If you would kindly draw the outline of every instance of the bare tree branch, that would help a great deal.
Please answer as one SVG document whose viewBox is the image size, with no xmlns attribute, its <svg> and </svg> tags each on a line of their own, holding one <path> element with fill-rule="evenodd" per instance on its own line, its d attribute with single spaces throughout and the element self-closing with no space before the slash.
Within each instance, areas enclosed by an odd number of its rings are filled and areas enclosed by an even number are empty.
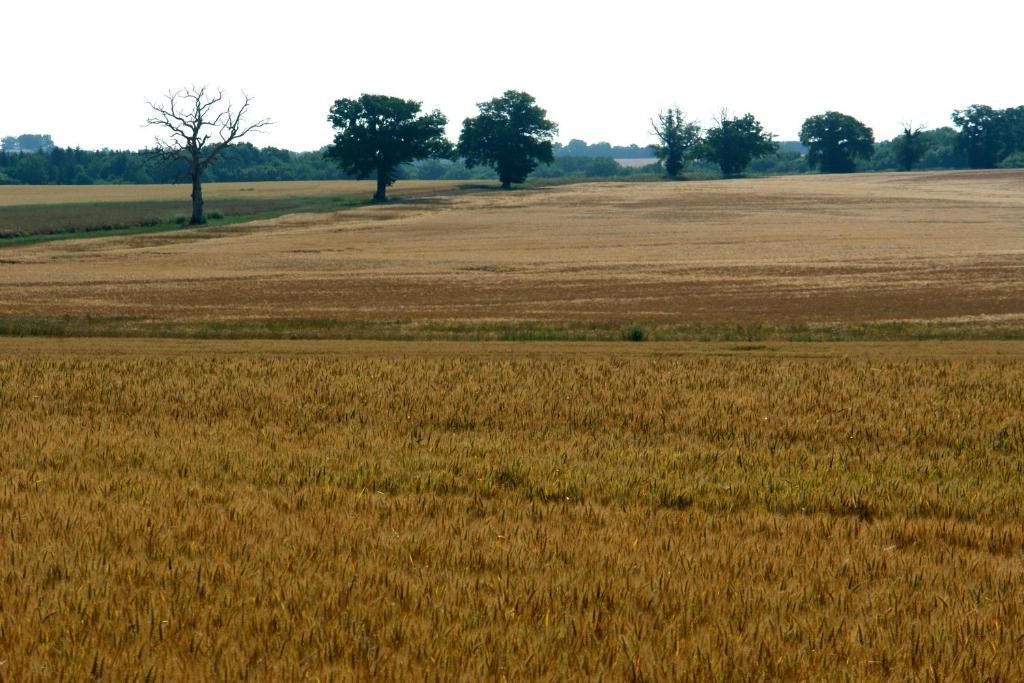
<svg viewBox="0 0 1024 683">
<path fill-rule="evenodd" d="M 215 94 L 208 92 L 207 86 L 193 86 L 175 91 L 168 91 L 162 103 L 146 100 L 153 113 L 146 121 L 146 125 L 163 129 L 164 135 L 155 137 L 154 155 L 169 162 L 187 161 L 193 186 L 193 209 L 192 224 L 203 223 L 201 175 L 233 143 L 272 124 L 268 118 L 247 123 L 252 98 L 243 92 L 243 103 L 237 108 L 227 99 L 223 90 L 218 89 Z"/>
</svg>

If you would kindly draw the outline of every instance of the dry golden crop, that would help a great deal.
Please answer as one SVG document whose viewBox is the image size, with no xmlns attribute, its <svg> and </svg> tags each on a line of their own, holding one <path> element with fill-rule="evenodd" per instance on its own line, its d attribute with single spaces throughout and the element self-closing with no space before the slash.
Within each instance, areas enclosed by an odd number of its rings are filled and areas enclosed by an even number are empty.
<svg viewBox="0 0 1024 683">
<path fill-rule="evenodd" d="M 338 212 L 287 216 L 258 223 L 95 240 L 76 240 L 5 250 L 0 255 L 0 311 L 13 315 L 126 317 L 159 321 L 321 319 L 351 321 L 636 321 L 648 324 L 695 323 L 815 323 L 910 320 L 1024 321 L 1024 233 L 1024 170 L 767 178 L 685 183 L 593 183 L 505 193 L 482 191 Z"/>
<path fill-rule="evenodd" d="M 780 346 L 750 353 L 725 346 L 515 346 L 6 340 L 0 351 L 0 679 L 273 679 L 580 679 L 693 680 L 822 679 L 1020 680 L 1024 637 L 1024 348 L 1020 344 Z"/>
</svg>

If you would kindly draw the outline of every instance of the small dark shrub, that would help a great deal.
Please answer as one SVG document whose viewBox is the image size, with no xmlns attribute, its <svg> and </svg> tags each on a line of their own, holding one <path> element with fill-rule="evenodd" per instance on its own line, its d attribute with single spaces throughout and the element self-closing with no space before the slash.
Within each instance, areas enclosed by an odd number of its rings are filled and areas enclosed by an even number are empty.
<svg viewBox="0 0 1024 683">
<path fill-rule="evenodd" d="M 647 341 L 648 333 L 644 328 L 637 324 L 634 324 L 623 331 L 622 335 L 624 340 L 628 341 L 637 342 Z"/>
</svg>

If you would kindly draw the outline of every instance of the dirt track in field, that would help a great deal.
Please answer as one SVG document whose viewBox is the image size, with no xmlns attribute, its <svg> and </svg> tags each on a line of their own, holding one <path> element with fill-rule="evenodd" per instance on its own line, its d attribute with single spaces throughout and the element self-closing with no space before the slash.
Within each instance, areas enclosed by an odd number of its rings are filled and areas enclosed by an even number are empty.
<svg viewBox="0 0 1024 683">
<path fill-rule="evenodd" d="M 435 197 L 332 214 L 304 214 L 226 228 L 51 243 L 0 251 L 0 309 L 8 314 L 148 316 L 155 319 L 328 318 L 343 320 L 631 320 L 665 322 L 817 322 L 893 320 L 1024 320 L 1024 170 L 796 177 L 685 183 L 596 183 L 508 193 L 488 192 Z"/>
</svg>

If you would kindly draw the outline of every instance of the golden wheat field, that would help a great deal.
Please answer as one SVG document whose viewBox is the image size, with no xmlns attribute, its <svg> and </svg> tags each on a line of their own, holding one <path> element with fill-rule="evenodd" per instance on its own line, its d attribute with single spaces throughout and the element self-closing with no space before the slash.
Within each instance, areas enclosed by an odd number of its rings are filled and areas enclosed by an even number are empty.
<svg viewBox="0 0 1024 683">
<path fill-rule="evenodd" d="M 1024 345 L 1018 342 L 844 345 L 776 344 L 757 348 L 710 344 L 428 344 L 5 339 L 0 341 L 0 669 L 1 680 L 455 679 L 804 680 L 1020 680 L 1024 673 Z"/>
<path fill-rule="evenodd" d="M 20 316 L 116 316 L 165 321 L 242 319 L 638 321 L 648 323 L 749 323 L 920 320 L 1020 322 L 1024 319 L 1024 170 L 1001 171 L 790 177 L 686 183 L 600 183 L 558 186 L 508 193 L 493 191 L 457 192 L 327 214 L 294 215 L 248 224 L 112 238 L 55 242 L 0 251 L 0 309 Z"/>
<path fill-rule="evenodd" d="M 0 332 L 26 334 L 205 334 L 225 324 L 242 337 L 263 325 L 279 336 L 387 331 L 395 321 L 421 339 L 446 329 L 582 329 L 619 338 L 620 327 L 636 321 L 653 333 L 685 325 L 905 325 L 901 342 L 798 343 L 743 339 L 728 343 L 513 343 L 0 337 L 0 682 L 34 680 L 1023 680 L 1024 629 L 1024 341 L 962 341 L 990 325 L 1012 338 L 1024 321 L 1024 171 L 768 178 L 721 182 L 580 184 L 505 193 L 422 184 L 395 203 L 189 230 L 11 246 L 0 251 Z M 0 204 L 139 201 L 162 188 L 81 188 L 81 199 L 52 189 L 0 188 Z M 363 191 L 361 186 L 266 184 L 264 193 Z M 941 342 L 911 341 L 919 326 L 960 325 Z"/>
</svg>

